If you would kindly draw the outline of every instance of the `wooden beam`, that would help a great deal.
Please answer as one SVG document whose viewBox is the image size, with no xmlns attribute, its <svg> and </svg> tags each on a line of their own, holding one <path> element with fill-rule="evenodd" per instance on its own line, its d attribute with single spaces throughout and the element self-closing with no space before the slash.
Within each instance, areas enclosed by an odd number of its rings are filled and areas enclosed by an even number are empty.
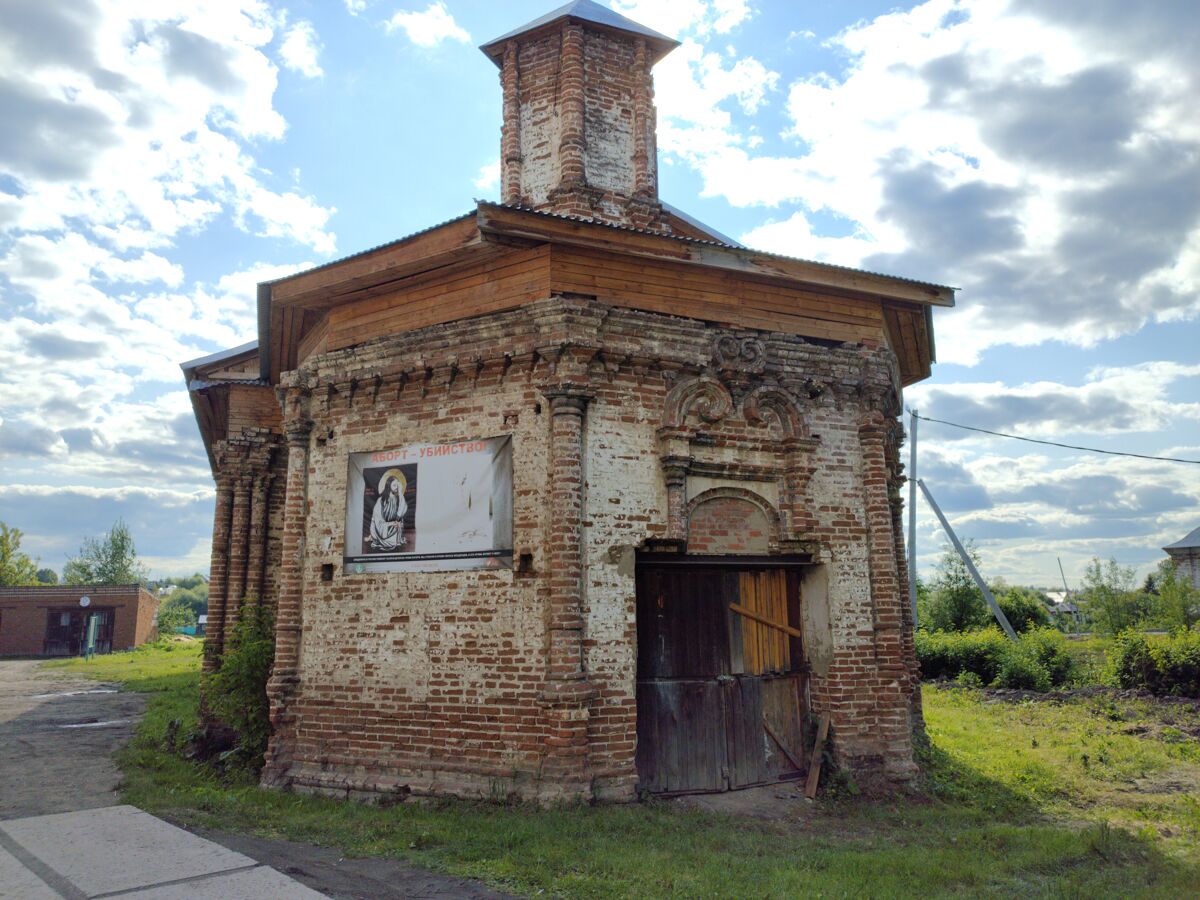
<svg viewBox="0 0 1200 900">
<path fill-rule="evenodd" d="M 824 749 L 827 741 L 831 717 L 829 712 L 822 714 L 819 724 L 817 736 L 806 782 L 805 795 L 808 799 L 815 799 L 819 785 Z"/>
<path fill-rule="evenodd" d="M 760 614 L 735 603 L 731 603 L 728 608 L 742 616 L 772 628 L 776 629 L 796 638 L 802 638 L 803 634 L 800 630 L 788 625 L 780 623 Z"/>
<path fill-rule="evenodd" d="M 783 742 L 776 732 L 772 728 L 764 715 L 763 725 L 766 732 L 778 746 L 785 756 L 797 770 L 803 770 L 803 765 L 791 752 Z"/>
</svg>

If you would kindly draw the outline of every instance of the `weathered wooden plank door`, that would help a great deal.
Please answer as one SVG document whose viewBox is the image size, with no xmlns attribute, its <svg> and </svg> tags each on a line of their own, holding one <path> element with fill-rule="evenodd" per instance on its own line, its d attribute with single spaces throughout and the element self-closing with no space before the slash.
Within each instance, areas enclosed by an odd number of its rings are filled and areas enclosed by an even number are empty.
<svg viewBox="0 0 1200 900">
<path fill-rule="evenodd" d="M 710 792 L 771 782 L 800 773 L 770 733 L 785 743 L 792 759 L 802 760 L 801 643 L 770 627 L 747 620 L 728 609 L 736 602 L 775 621 L 794 624 L 800 620 L 797 576 L 785 570 L 663 566 L 639 566 L 637 620 L 638 648 L 637 696 L 638 716 L 637 766 L 643 788 L 654 793 Z"/>
</svg>

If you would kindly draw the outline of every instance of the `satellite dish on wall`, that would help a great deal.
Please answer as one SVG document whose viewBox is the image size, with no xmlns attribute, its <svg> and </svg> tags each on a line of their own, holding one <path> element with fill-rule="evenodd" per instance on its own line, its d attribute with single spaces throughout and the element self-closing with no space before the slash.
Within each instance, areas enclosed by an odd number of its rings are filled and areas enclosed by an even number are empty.
<svg viewBox="0 0 1200 900">
<path fill-rule="evenodd" d="M 79 603 L 80 606 L 85 608 L 89 606 L 91 602 L 91 598 L 85 595 L 80 598 Z"/>
</svg>

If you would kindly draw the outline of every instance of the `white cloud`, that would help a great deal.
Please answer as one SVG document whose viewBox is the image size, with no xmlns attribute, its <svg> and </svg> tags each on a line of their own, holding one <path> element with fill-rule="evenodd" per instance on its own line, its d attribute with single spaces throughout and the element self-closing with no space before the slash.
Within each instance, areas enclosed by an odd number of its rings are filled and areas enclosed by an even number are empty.
<svg viewBox="0 0 1200 900">
<path fill-rule="evenodd" d="M 367 7 L 367 0 L 343 0 L 347 12 L 354 16 L 358 15 L 365 11 Z"/>
<path fill-rule="evenodd" d="M 905 390 L 907 403 L 929 416 L 963 425 L 1039 438 L 1078 434 L 1116 434 L 1160 431 L 1185 421 L 1200 422 L 1200 403 L 1170 399 L 1170 389 L 1182 380 L 1200 378 L 1200 365 L 1163 361 L 1155 361 L 1115 368 L 1099 368 L 1088 374 L 1085 383 L 1076 386 L 1046 380 L 1010 386 L 1001 382 L 937 384 L 917 384 Z M 989 441 L 986 435 L 931 426 L 941 442 L 963 440 Z"/>
<path fill-rule="evenodd" d="M 961 286 L 960 309 L 938 317 L 942 361 L 972 364 L 988 346 L 1062 341 L 1086 346 L 1136 330 L 1148 322 L 1194 319 L 1200 309 L 1200 121 L 1190 112 L 1200 73 L 1171 4 L 1151 10 L 1104 2 L 1083 11 L 1039 0 L 933 0 L 854 25 L 825 44 L 845 57 L 845 68 L 796 80 L 787 87 L 785 143 L 763 151 L 757 123 L 771 92 L 748 92 L 766 69 L 750 57 L 716 58 L 708 69 L 702 21 L 715 21 L 709 4 L 694 0 L 670 10 L 686 43 L 659 66 L 660 147 L 701 174 L 706 196 L 722 196 L 737 207 L 792 205 L 785 215 L 747 233 L 747 244 Z M 831 239 L 813 233 L 813 214 L 840 218 L 849 237 Z"/>
<path fill-rule="evenodd" d="M 747 0 L 671 0 L 670 4 L 658 0 L 611 0 L 610 4 L 617 12 L 637 22 L 669 36 L 678 37 L 686 33 L 701 35 L 728 33 L 751 17 L 753 13 Z"/>
<path fill-rule="evenodd" d="M 500 161 L 497 159 L 482 166 L 473 181 L 475 188 L 489 196 L 498 194 L 500 185 L 501 173 Z"/>
<path fill-rule="evenodd" d="M 403 30 L 411 42 L 421 47 L 434 47 L 447 40 L 468 43 L 472 40 L 469 33 L 458 25 L 442 0 L 437 0 L 422 11 L 397 11 L 385 24 L 385 28 L 389 33 L 399 30 Z"/>
<path fill-rule="evenodd" d="M 317 59 L 322 49 L 314 27 L 309 21 L 299 21 L 288 30 L 280 47 L 280 55 L 286 67 L 298 72 L 308 78 L 320 78 L 324 73 Z"/>
<path fill-rule="evenodd" d="M 238 272 L 208 275 L 212 226 L 242 229 L 244 260 L 331 253 L 337 242 L 328 222 L 334 211 L 303 191 L 296 178 L 276 179 L 258 160 L 263 143 L 284 138 L 287 124 L 273 104 L 279 71 L 270 54 L 310 75 L 318 73 L 315 36 L 306 22 L 284 31 L 285 13 L 263 0 L 199 4 L 177 0 L 132 0 L 123 4 L 5 4 L 0 40 L 0 120 L 23 122 L 19 132 L 0 129 L 0 413 L 0 519 L 25 528 L 33 545 L 62 550 L 63 530 L 41 522 L 61 485 L 81 485 L 94 493 L 73 495 L 70 542 L 109 526 L 118 509 L 139 515 L 159 544 L 158 557 L 191 554 L 210 509 L 211 479 L 179 368 L 180 361 L 245 342 L 256 334 L 255 283 L 313 264 L 231 264 Z M 171 520 L 151 514 L 165 502 L 158 490 L 196 499 L 174 543 L 157 535 Z M 191 266 L 199 258 L 206 267 L 201 278 Z"/>
</svg>

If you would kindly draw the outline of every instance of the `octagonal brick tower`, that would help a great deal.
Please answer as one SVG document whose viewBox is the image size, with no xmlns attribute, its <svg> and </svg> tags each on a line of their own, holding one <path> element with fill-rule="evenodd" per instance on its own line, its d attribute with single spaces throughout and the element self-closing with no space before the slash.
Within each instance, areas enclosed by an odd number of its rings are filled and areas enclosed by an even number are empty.
<svg viewBox="0 0 1200 900">
<path fill-rule="evenodd" d="M 626 801 L 648 794 L 727 790 L 800 778 L 813 762 L 811 723 L 828 716 L 832 756 L 865 787 L 902 785 L 916 774 L 912 740 L 922 723 L 902 527 L 902 388 L 928 377 L 934 358 L 932 308 L 954 306 L 954 288 L 756 251 L 729 240 L 658 197 L 651 69 L 676 43 L 589 1 L 579 0 L 482 47 L 501 68 L 504 102 L 502 202 L 477 202 L 460 216 L 404 237 L 258 286 L 258 341 L 184 364 L 184 373 L 216 481 L 206 671 L 218 671 L 241 609 L 258 602 L 275 610 L 275 660 L 267 691 L 272 732 L 261 780 L 268 786 L 367 799 L 430 795 Z"/>
<path fill-rule="evenodd" d="M 656 123 L 651 68 L 679 43 L 589 0 L 577 0 L 482 46 L 481 50 L 500 67 L 503 92 L 502 193 L 504 203 L 655 230 L 665 230 L 657 183 Z"/>
</svg>

